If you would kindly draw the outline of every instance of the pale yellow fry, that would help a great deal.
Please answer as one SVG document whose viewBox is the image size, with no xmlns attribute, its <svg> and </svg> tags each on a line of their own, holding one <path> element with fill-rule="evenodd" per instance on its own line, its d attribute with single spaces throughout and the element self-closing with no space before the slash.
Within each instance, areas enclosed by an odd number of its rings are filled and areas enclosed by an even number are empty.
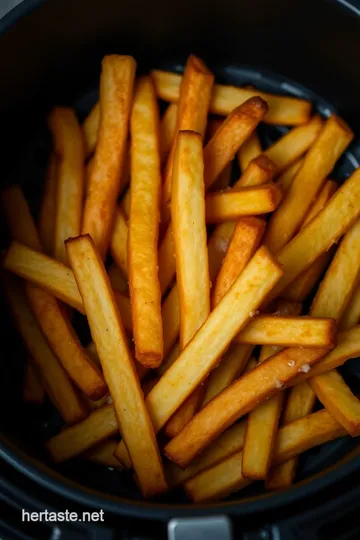
<svg viewBox="0 0 360 540">
<path fill-rule="evenodd" d="M 284 195 L 285 194 L 286 194 L 290 187 L 296 175 L 302 166 L 303 164 L 304 158 L 300 158 L 287 168 L 286 168 L 282 174 L 278 177 L 277 182 L 283 186 Z"/>
<path fill-rule="evenodd" d="M 238 160 L 241 172 L 245 170 L 252 160 L 259 156 L 262 152 L 260 140 L 258 135 L 255 130 L 250 136 L 240 147 L 237 153 Z"/>
</svg>

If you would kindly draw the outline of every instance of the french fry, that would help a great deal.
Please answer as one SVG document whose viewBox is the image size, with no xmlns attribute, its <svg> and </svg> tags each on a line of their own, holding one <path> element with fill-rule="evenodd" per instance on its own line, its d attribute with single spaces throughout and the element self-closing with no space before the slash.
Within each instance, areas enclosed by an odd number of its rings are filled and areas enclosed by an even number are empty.
<svg viewBox="0 0 360 540">
<path fill-rule="evenodd" d="M 124 194 L 122 198 L 120 203 L 120 207 L 124 215 L 127 220 L 129 219 L 130 211 L 130 210 L 131 191 L 129 187 Z"/>
<path fill-rule="evenodd" d="M 261 186 L 237 189 L 226 192 L 206 195 L 206 223 L 217 223 L 238 218 L 244 216 L 265 214 L 274 211 L 280 203 L 282 196 L 282 191 L 280 185 L 270 184 Z"/>
<path fill-rule="evenodd" d="M 276 354 L 244 375 L 224 390 L 208 403 L 201 411 L 197 413 L 181 432 L 168 443 L 165 448 L 166 455 L 180 467 L 185 467 L 211 442 L 239 418 L 252 410 L 262 401 L 275 395 L 302 369 L 304 364 L 311 366 L 326 354 L 326 349 L 310 349 L 305 361 L 302 348 L 285 349 Z"/>
<path fill-rule="evenodd" d="M 88 195 L 89 191 L 90 179 L 92 172 L 94 161 L 93 156 L 87 163 L 85 167 L 84 184 L 84 198 L 85 200 Z"/>
<path fill-rule="evenodd" d="M 31 358 L 41 374 L 41 380 L 51 400 L 64 420 L 68 424 L 74 424 L 82 420 L 86 417 L 87 413 L 86 407 L 76 392 L 63 367 L 55 355 L 50 348 L 37 323 L 26 300 L 23 290 L 19 282 L 10 275 L 4 276 L 5 281 L 4 292 L 14 320 L 15 325 L 19 332 L 30 354 Z"/>
<path fill-rule="evenodd" d="M 28 360 L 25 364 L 24 370 L 23 387 L 23 398 L 24 402 L 38 404 L 42 404 L 45 398 L 45 390 L 43 385 L 41 379 L 39 372 L 35 368 L 32 360 Z"/>
<path fill-rule="evenodd" d="M 153 368 L 159 366 L 163 358 L 163 339 L 161 309 L 161 295 L 158 274 L 158 258 L 157 253 L 159 218 L 159 204 L 161 183 L 158 130 L 159 117 L 155 93 L 150 77 L 145 77 L 138 80 L 135 91 L 131 119 L 131 198 L 128 241 L 128 263 L 130 295 L 136 359 L 145 366 Z"/>
<path fill-rule="evenodd" d="M 303 164 L 304 158 L 300 158 L 291 165 L 285 169 L 283 173 L 277 178 L 277 182 L 283 186 L 284 193 L 285 195 L 288 191 L 296 175 L 302 166 Z"/>
<path fill-rule="evenodd" d="M 236 224 L 233 222 L 226 222 L 217 226 L 208 241 L 208 249 L 209 271 L 210 281 L 213 283 L 220 269 L 224 257 L 227 251 Z"/>
<path fill-rule="evenodd" d="M 248 414 L 247 427 L 244 442 L 242 464 L 244 477 L 255 480 L 266 478 L 270 468 L 273 449 L 284 398 L 284 392 L 280 392 L 269 400 L 261 404 Z M 300 315 L 302 306 L 297 303 L 291 303 L 279 300 L 276 306 L 277 313 L 284 316 L 291 315 L 295 316 Z M 259 363 L 261 363 L 281 349 L 277 347 L 265 346 L 260 350 Z"/>
<path fill-rule="evenodd" d="M 180 355 L 177 361 L 168 369 L 147 398 L 146 403 L 156 431 L 160 429 L 173 413 L 190 394 L 205 378 L 234 336 L 248 320 L 250 311 L 256 310 L 267 290 L 271 288 L 281 275 L 281 270 L 269 255 L 266 249 L 260 248 L 238 278 L 228 293 L 212 312 L 206 321 Z M 196 366 L 192 361 L 197 358 Z M 209 347 L 210 338 L 213 344 Z"/>
<path fill-rule="evenodd" d="M 56 212 L 54 242 L 54 257 L 64 263 L 67 262 L 66 252 L 64 242 L 69 237 L 77 236 L 81 229 L 84 189 L 84 171 L 85 149 L 82 130 L 73 110 L 65 107 L 55 107 L 51 112 L 48 119 L 49 126 L 52 133 L 54 150 L 58 158 L 57 177 Z"/>
<path fill-rule="evenodd" d="M 180 347 L 178 341 L 171 350 L 170 352 L 162 363 L 159 367 L 157 371 L 158 375 L 161 377 L 165 372 L 175 361 L 178 357 L 180 352 Z"/>
<path fill-rule="evenodd" d="M 38 225 L 38 232 L 44 251 L 49 255 L 54 255 L 55 224 L 56 210 L 57 186 L 57 172 L 58 168 L 56 155 L 52 152 L 49 162 L 46 176 L 44 190 L 40 210 Z"/>
<path fill-rule="evenodd" d="M 214 182 L 211 187 L 209 191 L 212 192 L 221 191 L 229 188 L 230 187 L 232 171 L 232 163 L 228 163 L 226 166 Z"/>
<path fill-rule="evenodd" d="M 292 238 L 298 231 L 316 195 L 322 187 L 326 177 L 332 170 L 336 162 L 352 140 L 354 135 L 345 122 L 336 116 L 331 116 L 326 122 L 318 138 L 305 157 L 303 165 L 294 179 L 279 209 L 270 220 L 265 239 L 265 243 L 274 254 L 278 253 Z"/>
<path fill-rule="evenodd" d="M 89 184 L 89 191 L 85 203 L 82 227 L 82 234 L 89 233 L 98 247 L 103 258 L 105 257 L 110 239 L 117 198 L 122 189 L 121 182 L 125 159 L 125 155 L 128 131 L 128 121 L 130 112 L 132 96 L 132 90 L 136 66 L 134 59 L 130 57 L 113 55 L 104 57 L 102 64 L 102 72 L 100 82 L 100 110 L 101 110 L 97 144 Z"/>
<path fill-rule="evenodd" d="M 285 346 L 316 347 L 334 347 L 336 343 L 336 324 L 334 320 L 330 318 L 306 317 L 259 315 L 252 320 L 236 337 L 234 341 L 245 344 L 254 344 Z"/>
<path fill-rule="evenodd" d="M 115 211 L 115 215 L 112 233 L 110 243 L 110 253 L 116 264 L 123 273 L 124 277 L 128 277 L 128 225 L 123 213 L 119 206 Z"/>
<path fill-rule="evenodd" d="M 330 251 L 323 254 L 302 274 L 282 292 L 282 296 L 287 299 L 302 302 L 309 294 L 324 272 L 325 268 L 327 267 L 332 256 L 332 252 Z M 335 192 L 338 186 L 334 181 L 328 180 L 324 185 L 319 195 L 310 210 L 301 228 L 301 230 L 311 221 L 327 203 Z"/>
<path fill-rule="evenodd" d="M 179 291 L 176 283 L 169 293 L 162 305 L 163 334 L 164 352 L 164 358 L 166 358 L 179 336 L 180 324 Z"/>
<path fill-rule="evenodd" d="M 309 121 L 311 110 L 311 105 L 308 101 L 297 98 L 278 96 L 261 92 L 256 89 L 248 89 L 216 84 L 215 86 L 210 104 L 210 112 L 223 116 L 227 115 L 234 109 L 252 97 L 260 95 L 269 105 L 269 111 L 265 117 L 264 121 L 271 124 L 290 125 L 297 125 L 305 123 Z M 174 73 L 156 70 L 152 70 L 152 75 L 158 97 L 166 101 L 177 102 L 179 98 L 181 81 L 182 76 Z"/>
<path fill-rule="evenodd" d="M 115 449 L 118 444 L 116 440 L 109 439 L 105 440 L 94 447 L 85 452 L 82 456 L 85 460 L 91 461 L 104 466 L 114 468 L 122 468 L 120 462 L 115 458 L 113 454 Z"/>
<path fill-rule="evenodd" d="M 179 131 L 194 131 L 199 133 L 203 140 L 207 122 L 208 111 L 214 82 L 214 76 L 204 63 L 194 55 L 190 55 L 186 63 L 184 75 L 182 79 L 179 96 L 178 111 L 176 125 L 176 136 Z M 162 223 L 165 227 L 170 219 L 170 205 L 172 186 L 173 165 L 175 152 L 176 138 L 175 138 L 169 155 L 164 174 L 164 183 L 162 195 L 162 208 L 161 213 L 162 219 Z"/>
<path fill-rule="evenodd" d="M 327 251 L 351 226 L 360 214 L 360 172 L 358 168 L 337 191 L 328 203 L 319 214 L 282 249 L 277 258 L 284 270 L 284 274 L 269 295 L 268 301 L 276 297 L 323 253 Z"/>
<path fill-rule="evenodd" d="M 25 283 L 25 291 L 31 308 L 38 322 L 52 349 L 75 384 L 91 399 L 99 399 L 107 393 L 106 384 L 99 370 L 91 364 L 74 331 L 70 322 L 64 313 L 56 299 L 47 292 L 30 283 Z M 16 241 L 21 241 L 35 249 L 41 250 L 40 240 L 28 206 L 20 188 L 16 186 L 12 186 L 3 192 L 1 198 L 5 215 L 11 235 Z M 65 274 L 68 269 L 60 263 L 56 263 L 65 269 Z M 12 215 L 13 211 L 17 213 L 16 220 Z M 41 255 L 51 260 L 48 256 Z"/>
<path fill-rule="evenodd" d="M 244 268 L 259 246 L 262 237 L 264 233 L 266 224 L 263 220 L 253 217 L 244 217 L 239 220 L 236 225 L 226 254 L 216 280 L 212 296 L 212 305 L 216 306 L 230 288 L 237 277 Z"/>
<path fill-rule="evenodd" d="M 360 320 L 360 288 L 359 284 L 358 284 L 351 297 L 347 305 L 340 322 L 340 329 L 345 329 L 350 328 L 358 324 Z"/>
<path fill-rule="evenodd" d="M 94 151 L 97 143 L 98 135 L 98 131 L 100 123 L 100 117 L 101 113 L 100 108 L 100 104 L 98 101 L 91 110 L 87 117 L 85 119 L 83 123 L 83 128 L 85 144 L 85 153 L 88 158 Z"/>
<path fill-rule="evenodd" d="M 282 172 L 295 162 L 313 145 L 319 135 L 324 124 L 320 116 L 316 115 L 308 123 L 292 129 L 267 149 L 264 154 L 274 162 L 280 172 Z"/>
<path fill-rule="evenodd" d="M 159 141 L 160 149 L 160 161 L 162 165 L 165 162 L 171 150 L 175 136 L 176 132 L 176 126 L 178 111 L 178 106 L 175 104 L 169 104 L 161 120 L 160 125 Z"/>
<path fill-rule="evenodd" d="M 279 464 L 311 448 L 345 435 L 347 431 L 325 410 L 321 410 L 315 413 L 286 425 L 279 430 L 274 449 L 274 463 Z M 242 471 L 242 452 L 238 452 L 225 460 L 199 474 L 185 483 L 185 488 L 188 495 L 194 502 L 207 501 L 222 498 L 246 486 L 250 481 L 244 478 Z"/>
<path fill-rule="evenodd" d="M 120 269 L 114 264 L 113 264 L 109 267 L 108 272 L 109 278 L 112 286 L 114 290 L 118 291 L 121 293 L 125 294 L 129 294 L 128 287 L 128 282 L 125 278 Z"/>
<path fill-rule="evenodd" d="M 161 241 L 158 252 L 159 272 L 159 280 L 162 294 L 165 294 L 168 289 L 171 285 L 175 277 L 176 262 L 175 259 L 175 252 L 173 234 L 173 229 L 171 224 L 169 224 Z"/>
<path fill-rule="evenodd" d="M 47 441 L 46 446 L 54 462 L 59 463 L 70 459 L 75 456 L 80 454 L 104 440 L 116 434 L 119 430 L 115 412 L 112 405 L 107 405 L 95 410 L 84 420 L 71 427 L 68 427 Z"/>
<path fill-rule="evenodd" d="M 25 245 L 14 241 L 10 246 L 3 262 L 4 267 L 21 277 L 45 290 L 60 300 L 73 307 L 81 313 L 85 313 L 83 303 L 73 273 L 70 268 L 40 252 L 33 250 Z M 129 297 L 115 291 L 116 302 L 121 313 L 123 323 L 127 331 L 132 331 L 131 312 Z"/>
<path fill-rule="evenodd" d="M 171 212 L 172 225 L 176 258 L 176 272 L 179 295 L 180 319 L 180 349 L 183 349 L 206 320 L 210 312 L 210 286 L 208 262 L 207 239 L 205 220 L 204 186 L 203 175 L 203 152 L 201 136 L 195 132 L 181 131 L 178 134 L 174 159 L 172 187 Z M 203 398 L 203 388 L 200 386 L 193 392 L 169 420 L 165 427 L 166 436 L 173 437 L 183 428 L 197 410 Z"/>
<path fill-rule="evenodd" d="M 116 306 L 114 295 L 100 256 L 91 238 L 87 235 L 67 242 L 66 246 L 70 262 L 82 295 L 91 331 L 113 401 L 119 425 L 133 464 L 135 472 L 144 495 L 150 495 L 166 489 L 162 466 L 154 432 L 144 401 L 143 395 L 130 353 L 119 313 Z"/>
<path fill-rule="evenodd" d="M 240 188 L 253 187 L 265 184 L 271 183 L 275 176 L 277 172 L 275 165 L 269 158 L 262 154 L 256 158 L 251 161 L 237 182 L 233 186 L 233 190 Z"/>
<path fill-rule="evenodd" d="M 170 462 L 166 469 L 167 476 L 170 487 L 174 488 L 182 484 L 202 471 L 215 465 L 233 454 L 238 452 L 242 449 L 246 430 L 246 420 L 234 425 L 226 431 L 215 441 L 196 459 L 184 470 L 180 469 Z"/>
<path fill-rule="evenodd" d="M 232 161 L 238 149 L 244 141 L 248 138 L 267 112 L 268 108 L 265 102 L 260 97 L 253 97 L 240 106 L 233 110 L 222 124 L 213 137 L 207 144 L 204 149 L 204 174 L 205 190 L 209 189 L 219 175 L 228 163 Z"/>
<path fill-rule="evenodd" d="M 258 157 L 262 152 L 261 144 L 258 135 L 255 130 L 250 136 L 240 147 L 237 154 L 240 170 L 244 172 L 252 160 Z"/>
</svg>

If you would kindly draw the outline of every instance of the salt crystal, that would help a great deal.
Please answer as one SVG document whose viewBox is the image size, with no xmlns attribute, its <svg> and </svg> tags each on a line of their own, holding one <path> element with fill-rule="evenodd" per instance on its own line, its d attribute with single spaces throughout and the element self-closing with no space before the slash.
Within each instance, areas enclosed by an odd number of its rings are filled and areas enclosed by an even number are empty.
<svg viewBox="0 0 360 540">
<path fill-rule="evenodd" d="M 288 364 L 290 367 L 294 367 L 295 365 L 295 361 L 294 360 L 290 360 L 288 363 Z"/>
<path fill-rule="evenodd" d="M 255 316 L 256 312 L 252 311 L 250 312 L 249 313 L 249 317 L 251 318 Z"/>
<path fill-rule="evenodd" d="M 283 383 L 277 379 L 275 377 L 275 384 L 276 388 L 280 389 L 281 388 L 283 387 Z"/>
<path fill-rule="evenodd" d="M 311 368 L 309 364 L 304 364 L 300 367 L 299 371 L 302 372 L 307 373 L 309 372 Z"/>
<path fill-rule="evenodd" d="M 111 395 L 109 395 L 106 400 L 106 403 L 110 405 L 114 402 L 113 401 Z"/>
</svg>

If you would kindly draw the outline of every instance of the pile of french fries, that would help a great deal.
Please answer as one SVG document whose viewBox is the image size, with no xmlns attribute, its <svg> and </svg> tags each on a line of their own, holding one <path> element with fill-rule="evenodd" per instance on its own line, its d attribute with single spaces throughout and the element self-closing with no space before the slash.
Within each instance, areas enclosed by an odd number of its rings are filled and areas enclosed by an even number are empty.
<svg viewBox="0 0 360 540">
<path fill-rule="evenodd" d="M 252 87 L 238 88 L 216 84 L 212 73 L 200 59 L 190 55 L 183 75 L 159 71 L 137 78 L 134 58 L 114 55 L 103 58 L 99 100 L 81 126 L 71 108 L 55 107 L 47 118 L 53 141 L 40 214 L 35 224 L 20 186 L 12 185 L 0 195 L 11 241 L 3 260 L 4 291 L 16 326 L 29 352 L 24 379 L 24 400 L 41 404 L 46 393 L 64 420 L 64 429 L 45 444 L 52 462 L 57 463 L 76 457 L 115 468 L 132 470 L 145 498 L 182 486 L 193 502 L 204 502 L 223 498 L 257 480 L 264 480 L 267 489 L 285 488 L 293 483 L 300 453 L 343 435 L 360 435 L 360 403 L 336 368 L 360 354 L 360 168 L 340 186 L 328 176 L 355 136 L 343 120 L 335 115 L 325 119 L 311 113 L 311 104 L 304 99 L 266 94 Z M 261 122 L 290 126 L 288 131 L 267 149 L 263 148 L 256 129 Z M 83 348 L 71 321 L 74 309 L 87 317 L 93 342 Z M 159 99 L 169 103 L 159 120 Z M 313 413 L 316 399 L 325 407 Z"/>
</svg>

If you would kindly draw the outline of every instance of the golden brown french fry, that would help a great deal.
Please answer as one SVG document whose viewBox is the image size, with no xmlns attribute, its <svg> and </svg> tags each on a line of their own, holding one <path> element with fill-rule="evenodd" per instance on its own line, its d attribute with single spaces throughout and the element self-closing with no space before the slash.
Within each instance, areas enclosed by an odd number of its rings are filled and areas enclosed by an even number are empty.
<svg viewBox="0 0 360 540">
<path fill-rule="evenodd" d="M 263 154 L 262 154 L 250 162 L 248 166 L 243 173 L 237 182 L 233 186 L 233 190 L 237 190 L 239 188 L 253 187 L 265 184 L 271 183 L 276 175 L 277 171 L 275 164 L 267 157 Z"/>
<path fill-rule="evenodd" d="M 186 63 L 184 75 L 182 79 L 179 97 L 178 110 L 176 125 L 176 136 L 179 131 L 188 130 L 198 132 L 203 140 L 207 122 L 208 111 L 214 82 L 214 76 L 204 63 L 194 55 L 190 55 Z M 170 205 L 172 186 L 173 163 L 175 152 L 176 139 L 174 139 L 164 174 L 164 183 L 162 195 L 162 209 L 161 213 L 163 226 L 167 225 L 170 219 Z"/>
<path fill-rule="evenodd" d="M 242 449 L 245 436 L 246 426 L 246 420 L 234 425 L 226 431 L 215 441 L 196 459 L 184 470 L 180 469 L 170 462 L 166 468 L 166 474 L 170 487 L 177 487 L 198 474 L 202 471 L 211 467 Z"/>
<path fill-rule="evenodd" d="M 253 97 L 240 106 L 233 110 L 222 124 L 213 137 L 207 144 L 204 149 L 204 175 L 205 189 L 209 189 L 219 175 L 228 163 L 232 161 L 238 149 L 244 141 L 248 138 L 267 112 L 268 108 L 266 103 L 260 97 Z"/>
<path fill-rule="evenodd" d="M 205 212 L 203 171 L 203 152 L 201 136 L 195 132 L 185 131 L 179 131 L 177 138 L 173 168 L 171 207 L 171 215 L 176 261 L 176 272 L 179 295 L 180 319 L 180 350 L 184 348 L 208 317 L 210 312 L 210 289 Z M 165 425 L 166 436 L 173 437 L 183 428 L 197 410 L 203 398 L 203 390 L 200 386 L 187 399 Z"/>
<path fill-rule="evenodd" d="M 241 171 L 245 171 L 248 166 L 252 160 L 258 157 L 262 152 L 260 140 L 256 131 L 254 131 L 250 136 L 240 147 L 237 153 L 238 160 Z"/>
<path fill-rule="evenodd" d="M 160 161 L 162 165 L 165 162 L 171 150 L 175 136 L 176 132 L 176 127 L 178 111 L 178 105 L 174 104 L 169 104 L 166 110 L 161 119 L 160 126 L 159 140 L 160 146 Z"/>
<path fill-rule="evenodd" d="M 48 255 L 54 255 L 54 249 L 55 227 L 57 190 L 57 172 L 58 168 L 56 155 L 52 152 L 49 162 L 45 182 L 43 195 L 40 210 L 38 225 L 38 231 L 41 243 L 44 250 Z"/>
<path fill-rule="evenodd" d="M 280 203 L 282 196 L 282 190 L 280 185 L 272 184 L 268 184 L 262 186 L 243 188 L 220 193 L 209 194 L 206 198 L 206 223 L 217 223 L 238 218 L 244 216 L 265 214 L 274 211 Z"/>
<path fill-rule="evenodd" d="M 3 267 L 47 291 L 60 300 L 73 307 L 84 314 L 84 307 L 73 273 L 70 268 L 55 260 L 18 242 L 12 242 L 6 255 L 3 262 Z M 127 331 L 132 331 L 131 311 L 129 298 L 125 295 L 115 291 L 116 301 L 122 317 L 123 323 Z"/>
<path fill-rule="evenodd" d="M 70 263 L 74 272 L 84 303 L 91 331 L 113 401 L 119 425 L 133 464 L 140 485 L 144 495 L 149 495 L 163 491 L 166 487 L 161 461 L 152 425 L 145 404 L 138 377 L 128 347 L 127 341 L 110 283 L 101 259 L 90 236 L 86 235 L 67 241 L 66 245 Z"/>
<path fill-rule="evenodd" d="M 284 392 L 280 392 L 272 398 L 261 404 L 248 414 L 248 418 L 243 450 L 243 460 L 242 464 L 244 477 L 255 480 L 266 478 L 270 468 L 273 449 L 284 398 Z M 276 303 L 276 312 L 283 316 L 293 315 L 292 316 L 300 315 L 302 306 L 298 303 L 292 303 L 280 300 Z M 281 349 L 279 347 L 265 346 L 260 350 L 259 363 L 261 363 Z"/>
<path fill-rule="evenodd" d="M 279 209 L 270 220 L 265 239 L 265 243 L 274 254 L 278 253 L 292 238 L 298 231 L 315 197 L 321 188 L 327 175 L 331 172 L 336 162 L 353 138 L 354 134 L 343 120 L 333 114 L 326 122 L 319 136 L 305 157 L 303 165 L 294 179 Z"/>
<path fill-rule="evenodd" d="M 216 114 L 225 116 L 238 106 L 250 98 L 259 95 L 269 104 L 269 111 L 265 117 L 264 121 L 271 124 L 290 125 L 297 125 L 305 123 L 309 121 L 311 110 L 311 106 L 310 102 L 298 98 L 279 96 L 258 91 L 257 89 L 249 89 L 217 84 L 215 85 L 210 105 L 210 112 Z M 166 101 L 177 102 L 179 98 L 182 75 L 164 71 L 153 70 L 152 75 L 155 85 L 158 97 Z"/>
<path fill-rule="evenodd" d="M 45 390 L 41 380 L 40 374 L 34 366 L 34 361 L 30 359 L 26 361 L 24 369 L 23 388 L 23 398 L 24 402 L 38 404 L 42 404 L 44 400 L 45 396 Z"/>
<path fill-rule="evenodd" d="M 112 233 L 110 243 L 110 249 L 111 255 L 114 260 L 116 264 L 122 272 L 125 277 L 129 276 L 128 275 L 128 225 L 123 213 L 121 209 L 118 206 L 115 211 L 115 215 Z"/>
<path fill-rule="evenodd" d="M 283 173 L 278 177 L 277 182 L 283 186 L 284 194 L 286 194 L 290 187 L 296 175 L 302 166 L 303 164 L 304 158 L 300 158 L 291 165 L 285 169 Z"/>
<path fill-rule="evenodd" d="M 58 159 L 57 180 L 56 210 L 54 244 L 54 257 L 64 263 L 67 262 L 66 252 L 64 242 L 67 238 L 79 235 L 81 229 L 84 189 L 84 175 L 85 145 L 81 128 L 73 110 L 65 107 L 55 107 L 51 112 L 48 119 L 49 126 L 52 134 L 54 150 Z"/>
<path fill-rule="evenodd" d="M 99 399 L 107 393 L 106 385 L 101 373 L 89 360 L 76 335 L 69 320 L 64 313 L 56 299 L 47 292 L 30 283 L 26 283 L 25 289 L 28 300 L 35 316 L 52 349 L 59 359 L 73 381 L 90 399 Z M 13 186 L 2 193 L 2 203 L 11 235 L 15 240 L 23 242 L 32 248 L 41 250 L 40 242 L 37 231 L 28 206 L 20 188 L 17 186 Z M 17 212 L 17 218 L 11 217 L 12 212 Z M 58 263 L 62 267 L 67 271 L 66 267 Z M 42 255 L 51 260 L 48 256 Z"/>
<path fill-rule="evenodd" d="M 48 440 L 46 444 L 48 450 L 53 460 L 57 463 L 65 461 L 85 451 L 111 436 L 115 435 L 119 431 L 118 424 L 113 406 L 111 405 L 107 405 L 95 410 L 84 420 L 71 427 L 66 428 L 57 435 Z"/>
<path fill-rule="evenodd" d="M 163 358 L 163 337 L 161 311 L 161 295 L 158 274 L 158 258 L 157 254 L 159 218 L 159 206 L 161 181 L 158 130 L 159 116 L 155 93 L 150 77 L 143 77 L 137 81 L 131 117 L 131 197 L 128 242 L 128 262 L 129 284 L 136 359 L 146 367 L 154 368 L 159 366 Z"/>
<path fill-rule="evenodd" d="M 94 151 L 97 143 L 98 137 L 98 131 L 100 123 L 100 115 L 101 113 L 100 108 L 100 104 L 98 101 L 93 107 L 88 115 L 85 119 L 83 123 L 83 128 L 85 143 L 85 149 L 87 157 L 91 155 Z"/>
<path fill-rule="evenodd" d="M 226 222 L 217 226 L 208 241 L 208 249 L 209 271 L 210 281 L 213 283 L 220 269 L 224 257 L 227 251 L 236 224 L 233 222 Z"/>
<path fill-rule="evenodd" d="M 249 318 L 249 313 L 257 309 L 267 291 L 273 286 L 281 274 L 281 270 L 265 248 L 260 248 L 235 282 L 233 286 L 224 298 L 212 312 L 206 321 L 180 355 L 177 361 L 169 368 L 149 395 L 146 402 L 155 430 L 159 430 L 173 413 L 198 385 L 204 380 L 236 333 L 245 325 Z M 193 360 L 196 356 L 197 361 L 195 366 Z M 208 347 L 211 339 L 212 346 Z"/>
<path fill-rule="evenodd" d="M 216 280 L 212 295 L 212 305 L 215 307 L 230 288 L 237 277 L 245 267 L 248 262 L 256 250 L 259 246 L 262 237 L 265 230 L 266 222 L 253 216 L 240 218 L 236 225 L 226 254 Z"/>
<path fill-rule="evenodd" d="M 306 364 L 306 368 L 317 362 L 326 353 L 326 349 L 310 349 L 305 360 L 302 348 L 284 349 L 284 350 L 274 355 L 266 361 L 245 374 L 210 401 L 201 411 L 197 413 L 181 432 L 168 443 L 165 448 L 166 455 L 180 467 L 185 467 L 212 441 L 243 415 L 251 411 L 261 402 L 279 392 Z"/>
<path fill-rule="evenodd" d="M 86 407 L 76 392 L 63 367 L 55 355 L 50 348 L 37 323 L 26 300 L 21 284 L 14 278 L 8 274 L 4 277 L 5 281 L 4 292 L 13 317 L 15 325 L 23 339 L 33 361 L 38 369 L 41 376 L 41 380 L 51 400 L 64 420 L 68 424 L 74 424 L 82 420 L 86 417 L 87 413 Z"/>
<path fill-rule="evenodd" d="M 360 320 L 360 285 L 358 284 L 351 297 L 347 305 L 340 322 L 340 329 L 345 329 L 350 328 L 358 324 Z"/>
<path fill-rule="evenodd" d="M 282 249 L 277 258 L 284 270 L 284 274 L 269 295 L 268 300 L 275 298 L 283 291 L 286 286 L 292 282 L 316 260 L 320 255 L 328 250 L 351 226 L 360 214 L 360 169 L 357 169 L 337 191 L 320 213 Z"/>
<path fill-rule="evenodd" d="M 309 294 L 313 289 L 315 285 L 319 280 L 332 257 L 332 252 L 330 251 L 320 256 L 311 266 L 292 283 L 282 292 L 282 296 L 287 299 L 302 302 Z M 327 203 L 335 192 L 338 186 L 336 182 L 328 180 L 325 184 L 311 208 L 301 228 L 301 230 L 311 221 Z"/>
<path fill-rule="evenodd" d="M 98 247 L 103 258 L 105 257 L 110 239 L 117 199 L 122 189 L 121 182 L 123 174 L 127 144 L 128 126 L 136 64 L 132 57 L 112 55 L 105 56 L 102 62 L 102 72 L 100 80 L 100 106 L 101 110 L 97 144 L 89 184 L 89 191 L 85 203 L 82 227 L 82 233 L 89 233 Z"/>
<path fill-rule="evenodd" d="M 118 444 L 116 440 L 108 439 L 91 448 L 82 455 L 82 458 L 99 464 L 108 467 L 115 468 L 122 468 L 120 462 L 115 458 L 113 454 L 115 449 Z"/>
<path fill-rule="evenodd" d="M 314 143 L 322 130 L 324 124 L 320 116 L 316 115 L 310 120 L 309 123 L 292 129 L 277 141 L 264 152 L 266 156 L 270 158 L 275 164 L 280 172 L 282 172 L 288 167 L 298 160 Z"/>
<path fill-rule="evenodd" d="M 274 463 L 279 464 L 311 448 L 337 438 L 346 434 L 344 429 L 325 409 L 297 420 L 283 427 L 279 431 L 274 450 Z M 246 486 L 250 481 L 245 479 L 242 473 L 242 452 L 238 452 L 223 461 L 199 474 L 185 483 L 185 488 L 188 495 L 194 502 L 207 501 L 222 498 Z"/>
<path fill-rule="evenodd" d="M 128 282 L 125 278 L 120 269 L 114 264 L 113 264 L 109 267 L 108 272 L 109 278 L 113 289 L 127 295 L 128 294 L 129 294 L 128 286 Z"/>
</svg>

